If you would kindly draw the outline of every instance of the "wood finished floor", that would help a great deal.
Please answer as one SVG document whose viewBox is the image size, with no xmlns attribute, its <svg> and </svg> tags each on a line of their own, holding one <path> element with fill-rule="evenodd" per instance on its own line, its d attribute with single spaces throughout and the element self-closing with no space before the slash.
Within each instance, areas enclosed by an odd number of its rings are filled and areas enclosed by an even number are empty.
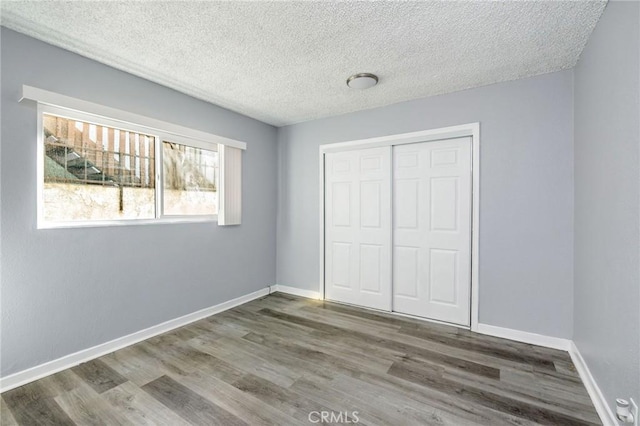
<svg viewBox="0 0 640 426">
<path fill-rule="evenodd" d="M 459 329 L 326 302 L 322 302 L 276 293 L 2 394 L 1 425 L 97 425 L 144 424 L 171 425 L 281 425 L 310 424 L 309 413 L 328 411 L 353 421 L 368 425 L 523 425 L 542 424 L 569 425 L 602 424 L 567 353 L 475 334 Z"/>
</svg>

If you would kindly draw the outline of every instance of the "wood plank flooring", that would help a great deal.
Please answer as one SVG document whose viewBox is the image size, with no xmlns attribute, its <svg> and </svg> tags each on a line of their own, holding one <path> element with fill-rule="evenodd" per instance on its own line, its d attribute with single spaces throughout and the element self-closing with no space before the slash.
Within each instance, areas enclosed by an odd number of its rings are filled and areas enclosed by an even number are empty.
<svg viewBox="0 0 640 426">
<path fill-rule="evenodd" d="M 0 409 L 2 425 L 246 425 L 277 425 L 358 423 L 368 425 L 585 425 L 602 424 L 567 353 L 472 333 L 459 329 L 347 306 L 277 293 L 115 352 L 2 394 Z"/>
</svg>

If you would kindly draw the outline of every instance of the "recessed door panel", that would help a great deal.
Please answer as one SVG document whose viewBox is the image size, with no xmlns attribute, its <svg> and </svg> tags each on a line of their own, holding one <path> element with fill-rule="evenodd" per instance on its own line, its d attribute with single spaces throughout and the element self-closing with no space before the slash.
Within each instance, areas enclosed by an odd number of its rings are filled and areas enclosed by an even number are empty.
<svg viewBox="0 0 640 426">
<path fill-rule="evenodd" d="M 462 325 L 470 325 L 471 251 L 471 138 L 463 138 L 396 146 L 393 150 L 394 164 L 394 183 L 393 212 L 394 216 L 393 237 L 394 246 L 393 255 L 393 307 L 395 311 Z M 415 256 L 410 258 L 408 247 L 414 247 Z M 411 263 L 413 258 L 417 259 L 418 271 Z M 418 182 L 413 184 L 417 191 L 410 190 L 409 182 Z"/>
<path fill-rule="evenodd" d="M 335 286 L 349 289 L 351 287 L 350 272 L 350 267 L 349 262 L 352 243 L 332 242 L 332 265 L 333 263 L 332 273 L 330 277 L 330 282 Z"/>
<path fill-rule="evenodd" d="M 347 159 L 339 159 L 335 161 L 334 161 L 331 169 L 334 177 L 336 177 L 340 175 L 341 174 L 348 174 L 351 170 L 351 165 L 349 160 Z"/>
<path fill-rule="evenodd" d="M 361 156 L 360 163 L 360 168 L 361 172 L 369 172 L 374 171 L 372 172 L 380 171 L 381 168 L 382 156 L 377 154 L 372 155 L 367 155 Z"/>
<path fill-rule="evenodd" d="M 415 300 L 418 298 L 419 272 L 419 248 L 411 247 L 396 246 L 394 249 L 394 264 L 393 287 L 395 297 L 408 298 Z"/>
<path fill-rule="evenodd" d="M 419 167 L 419 160 L 420 152 L 417 150 L 406 150 L 402 152 L 394 152 L 395 158 L 395 169 L 409 169 Z"/>
<path fill-rule="evenodd" d="M 394 220 L 396 228 L 415 229 L 418 227 L 419 219 L 419 211 L 418 204 L 420 179 L 400 179 L 395 182 L 394 190 L 395 192 L 395 199 L 400 199 L 403 207 L 401 210 L 397 209 L 396 208 Z"/>
<path fill-rule="evenodd" d="M 443 303 L 456 306 L 458 304 L 456 291 L 458 286 L 456 281 L 457 269 L 457 250 L 430 249 L 430 255 L 429 296 L 429 301 L 434 302 Z"/>
<path fill-rule="evenodd" d="M 430 215 L 431 221 L 431 231 L 455 231 L 457 228 L 457 218 L 459 210 L 458 201 L 458 177 L 432 177 L 430 180 L 430 198 L 429 202 L 431 209 Z"/>
<path fill-rule="evenodd" d="M 384 147 L 325 154 L 325 295 L 327 299 L 379 309 L 391 310 L 391 171 L 391 147 Z"/>
<path fill-rule="evenodd" d="M 458 158 L 458 154 L 459 150 L 454 148 L 455 149 L 442 149 L 432 150 L 430 156 L 431 161 L 430 162 L 432 168 L 449 167 L 457 165 Z"/>
<path fill-rule="evenodd" d="M 382 253 L 382 246 L 377 244 L 361 244 L 360 249 L 360 263 L 361 279 L 360 283 L 362 291 L 379 294 L 381 291 L 381 277 L 382 273 L 381 269 Z"/>
<path fill-rule="evenodd" d="M 381 197 L 382 195 L 382 181 L 367 181 L 360 183 L 360 204 L 361 226 L 364 228 L 380 228 L 382 224 L 382 209 L 383 209 Z M 387 205 L 383 207 L 389 209 Z"/>
<path fill-rule="evenodd" d="M 332 209 L 334 225 L 337 226 L 349 227 L 351 223 L 350 218 L 351 214 L 350 213 L 351 207 L 350 203 L 351 193 L 351 182 L 334 182 L 332 189 Z"/>
</svg>

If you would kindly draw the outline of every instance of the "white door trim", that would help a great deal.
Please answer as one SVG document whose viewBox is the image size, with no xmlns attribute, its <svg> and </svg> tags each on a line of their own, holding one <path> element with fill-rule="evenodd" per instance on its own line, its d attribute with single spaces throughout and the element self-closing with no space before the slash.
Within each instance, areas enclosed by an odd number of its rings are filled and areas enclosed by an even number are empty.
<svg viewBox="0 0 640 426">
<path fill-rule="evenodd" d="M 319 292 L 321 300 L 325 298 L 324 288 L 325 278 L 325 249 L 324 245 L 325 235 L 324 223 L 325 224 L 324 206 L 325 190 L 324 186 L 325 176 L 324 158 L 326 153 L 377 147 L 399 145 L 420 142 L 425 142 L 471 136 L 472 140 L 472 247 L 471 254 L 472 258 L 471 273 L 471 331 L 477 331 L 479 320 L 479 215 L 480 177 L 480 123 L 476 122 L 456 126 L 364 139 L 335 143 L 324 144 L 319 146 L 319 178 L 320 218 L 319 229 L 320 251 Z"/>
</svg>

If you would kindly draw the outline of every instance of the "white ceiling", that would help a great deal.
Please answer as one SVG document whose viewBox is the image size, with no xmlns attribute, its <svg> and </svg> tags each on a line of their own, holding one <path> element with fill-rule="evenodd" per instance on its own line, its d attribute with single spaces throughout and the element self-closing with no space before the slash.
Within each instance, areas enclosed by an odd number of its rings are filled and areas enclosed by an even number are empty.
<svg viewBox="0 0 640 426">
<path fill-rule="evenodd" d="M 198 2 L 194 1 L 154 2 L 87 1 L 75 2 L 46 1 L 42 2 L 1 1 L 2 25 L 199 98 L 278 126 L 434 95 L 570 68 L 574 66 L 606 3 L 599 1 L 423 2 Z M 377 87 L 363 91 L 350 90 L 345 83 L 347 76 L 359 72 L 374 72 L 381 79 Z"/>
</svg>

